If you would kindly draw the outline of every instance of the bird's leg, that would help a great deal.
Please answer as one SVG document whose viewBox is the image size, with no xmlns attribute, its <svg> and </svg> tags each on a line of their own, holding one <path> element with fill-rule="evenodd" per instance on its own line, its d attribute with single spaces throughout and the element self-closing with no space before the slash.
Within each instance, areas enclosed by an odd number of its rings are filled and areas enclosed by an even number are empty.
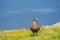
<svg viewBox="0 0 60 40">
<path fill-rule="evenodd" d="M 38 36 L 38 33 L 34 32 L 33 31 L 33 36 Z"/>
<path fill-rule="evenodd" d="M 38 35 L 37 31 L 35 35 L 38 36 Z"/>
<path fill-rule="evenodd" d="M 35 32 L 33 32 L 33 37 L 35 34 Z"/>
</svg>

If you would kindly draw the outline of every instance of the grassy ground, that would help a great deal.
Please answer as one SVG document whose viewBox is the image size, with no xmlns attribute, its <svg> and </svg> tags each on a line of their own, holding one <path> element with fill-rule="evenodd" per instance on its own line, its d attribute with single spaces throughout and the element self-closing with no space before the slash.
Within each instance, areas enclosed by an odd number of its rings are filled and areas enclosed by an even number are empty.
<svg viewBox="0 0 60 40">
<path fill-rule="evenodd" d="M 0 35 L 0 40 L 60 40 L 60 28 L 58 27 L 46 28 L 43 27 L 39 30 L 38 35 L 39 36 L 31 36 L 32 32 L 29 30 L 14 30 L 10 32 L 6 32 Z M 1 31 L 0 33 L 2 33 Z"/>
</svg>

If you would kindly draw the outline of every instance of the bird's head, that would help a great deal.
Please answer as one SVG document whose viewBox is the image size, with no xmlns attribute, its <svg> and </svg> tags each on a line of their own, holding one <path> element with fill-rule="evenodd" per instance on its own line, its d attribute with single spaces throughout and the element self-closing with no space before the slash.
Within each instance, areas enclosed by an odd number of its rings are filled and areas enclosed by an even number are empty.
<svg viewBox="0 0 60 40">
<path fill-rule="evenodd" d="M 35 18 L 32 20 L 37 22 L 37 18 Z"/>
</svg>

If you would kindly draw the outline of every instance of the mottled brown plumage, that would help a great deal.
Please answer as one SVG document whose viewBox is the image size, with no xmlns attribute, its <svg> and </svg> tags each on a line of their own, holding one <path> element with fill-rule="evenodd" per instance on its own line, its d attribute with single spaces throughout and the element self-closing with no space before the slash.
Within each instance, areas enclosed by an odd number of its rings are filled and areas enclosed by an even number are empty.
<svg viewBox="0 0 60 40">
<path fill-rule="evenodd" d="M 38 19 L 34 18 L 32 24 L 32 25 L 30 29 L 33 33 L 33 34 L 38 32 L 40 28 L 38 26 L 37 20 Z"/>
</svg>

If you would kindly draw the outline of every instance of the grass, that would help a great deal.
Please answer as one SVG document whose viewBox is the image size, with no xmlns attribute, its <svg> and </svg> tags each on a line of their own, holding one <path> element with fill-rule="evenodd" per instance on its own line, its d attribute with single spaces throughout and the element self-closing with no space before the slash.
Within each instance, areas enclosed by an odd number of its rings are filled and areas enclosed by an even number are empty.
<svg viewBox="0 0 60 40">
<path fill-rule="evenodd" d="M 60 28 L 58 27 L 52 27 L 48 28 L 42 27 L 41 28 L 38 33 L 38 36 L 29 36 L 33 33 L 29 30 L 14 30 L 10 32 L 6 32 L 1 35 L 0 36 L 0 40 L 60 40 Z M 0 33 L 1 33 L 1 32 L 0 31 Z"/>
</svg>

